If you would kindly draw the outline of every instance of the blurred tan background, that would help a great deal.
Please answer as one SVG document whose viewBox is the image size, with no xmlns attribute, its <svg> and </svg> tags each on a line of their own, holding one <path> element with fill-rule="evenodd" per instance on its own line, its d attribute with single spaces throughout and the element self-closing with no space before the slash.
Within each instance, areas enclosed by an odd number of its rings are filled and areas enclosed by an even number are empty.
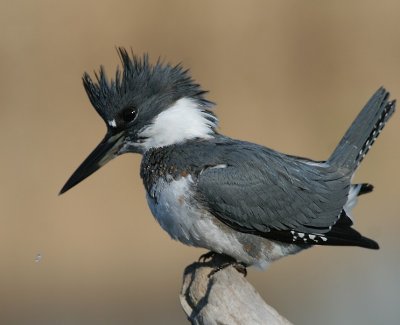
<svg viewBox="0 0 400 325">
<path fill-rule="evenodd" d="M 160 56 L 172 63 L 181 62 L 191 69 L 193 77 L 211 92 L 209 98 L 218 103 L 216 111 L 221 121 L 221 131 L 230 136 L 260 143 L 287 153 L 319 159 L 327 158 L 359 110 L 378 87 L 383 84 L 400 99 L 400 3 L 396 1 L 188 1 L 2 1 L 0 5 L 0 146 L 0 324 L 185 324 L 186 320 L 179 304 L 178 296 L 183 268 L 205 251 L 187 247 L 169 239 L 152 217 L 147 207 L 139 173 L 140 156 L 128 155 L 116 159 L 80 185 L 61 197 L 57 193 L 68 177 L 103 137 L 106 129 L 86 98 L 81 81 L 82 72 L 96 70 L 101 63 L 112 76 L 118 61 L 115 46 L 131 46 L 136 53 L 148 52 L 153 60 Z M 398 324 L 400 320 L 400 210 L 398 198 L 400 153 L 400 113 L 393 118 L 359 170 L 355 180 L 372 182 L 376 187 L 374 194 L 362 197 L 355 212 L 358 230 L 380 242 L 381 251 L 352 248 L 319 247 L 275 263 L 264 273 L 251 268 L 248 278 L 271 305 L 296 324 Z M 43 258 L 35 262 L 38 253 Z"/>
</svg>

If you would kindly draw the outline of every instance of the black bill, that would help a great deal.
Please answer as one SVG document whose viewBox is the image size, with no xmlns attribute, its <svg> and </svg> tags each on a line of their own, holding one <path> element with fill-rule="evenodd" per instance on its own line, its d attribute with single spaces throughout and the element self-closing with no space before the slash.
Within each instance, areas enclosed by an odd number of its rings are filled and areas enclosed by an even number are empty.
<svg viewBox="0 0 400 325">
<path fill-rule="evenodd" d="M 108 133 L 102 141 L 84 161 L 73 174 L 68 180 L 59 193 L 60 195 L 64 193 L 85 179 L 118 155 L 118 151 L 119 151 L 122 145 L 124 139 L 123 132 L 115 134 Z"/>
</svg>

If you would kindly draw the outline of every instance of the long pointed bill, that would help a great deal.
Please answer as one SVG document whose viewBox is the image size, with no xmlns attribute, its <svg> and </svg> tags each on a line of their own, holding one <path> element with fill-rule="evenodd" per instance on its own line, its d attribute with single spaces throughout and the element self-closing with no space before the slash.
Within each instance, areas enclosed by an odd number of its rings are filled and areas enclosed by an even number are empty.
<svg viewBox="0 0 400 325">
<path fill-rule="evenodd" d="M 64 193 L 85 179 L 118 155 L 118 151 L 119 151 L 122 145 L 124 139 L 122 131 L 120 133 L 112 135 L 108 133 L 102 141 L 94 150 L 84 161 L 73 174 L 68 180 L 59 193 L 60 195 Z"/>
</svg>

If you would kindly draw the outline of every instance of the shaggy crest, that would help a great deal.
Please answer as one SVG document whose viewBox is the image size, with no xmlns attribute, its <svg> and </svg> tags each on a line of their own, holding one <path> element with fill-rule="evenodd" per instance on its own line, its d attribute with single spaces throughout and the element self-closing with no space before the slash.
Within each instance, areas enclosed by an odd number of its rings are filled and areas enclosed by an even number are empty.
<svg viewBox="0 0 400 325">
<path fill-rule="evenodd" d="M 100 66 L 99 73 L 95 72 L 95 80 L 93 80 L 88 73 L 84 73 L 83 78 L 83 84 L 91 103 L 104 120 L 108 120 L 114 116 L 121 108 L 131 105 L 137 107 L 144 104 L 150 104 L 154 101 L 159 101 L 165 103 L 172 103 L 181 98 L 186 97 L 193 98 L 202 106 L 206 109 L 210 108 L 214 104 L 203 97 L 208 92 L 201 89 L 199 84 L 195 83 L 189 74 L 189 70 L 184 70 L 180 63 L 174 66 L 163 63 L 159 58 L 153 66 L 149 61 L 149 57 L 146 53 L 141 57 L 135 56 L 131 51 L 131 56 L 123 47 L 117 48 L 122 65 L 122 71 L 118 66 L 114 79 L 109 80 L 106 74 L 103 66 Z"/>
</svg>

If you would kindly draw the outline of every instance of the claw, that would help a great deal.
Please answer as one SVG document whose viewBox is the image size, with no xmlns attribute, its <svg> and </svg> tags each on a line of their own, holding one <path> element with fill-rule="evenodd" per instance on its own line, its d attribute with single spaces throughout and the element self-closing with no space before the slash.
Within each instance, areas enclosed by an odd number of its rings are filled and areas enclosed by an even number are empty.
<svg viewBox="0 0 400 325">
<path fill-rule="evenodd" d="M 233 266 L 238 272 L 242 274 L 243 274 L 245 278 L 247 275 L 247 267 L 245 263 L 239 262 L 237 261 L 233 258 L 229 256 L 223 254 L 219 254 L 212 251 L 210 251 L 204 254 L 203 254 L 199 257 L 198 262 L 203 263 L 204 263 L 209 260 L 215 259 L 216 264 L 220 264 L 218 266 L 211 270 L 212 271 L 208 274 L 208 278 L 209 278 L 218 272 L 230 266 Z"/>
<path fill-rule="evenodd" d="M 208 274 L 208 278 L 212 277 L 213 275 L 222 270 L 230 266 L 232 266 L 240 273 L 245 277 L 247 276 L 247 269 L 245 264 L 234 260 L 232 260 L 224 263 L 215 268 Z"/>
<path fill-rule="evenodd" d="M 198 260 L 198 261 L 203 263 L 207 261 L 208 260 L 212 259 L 215 255 L 216 255 L 218 254 L 212 251 L 210 251 L 206 253 L 201 255 Z"/>
<path fill-rule="evenodd" d="M 248 276 L 247 275 L 247 268 L 245 264 L 243 263 L 236 263 L 232 265 L 238 272 L 243 274 L 244 277 Z"/>
</svg>

